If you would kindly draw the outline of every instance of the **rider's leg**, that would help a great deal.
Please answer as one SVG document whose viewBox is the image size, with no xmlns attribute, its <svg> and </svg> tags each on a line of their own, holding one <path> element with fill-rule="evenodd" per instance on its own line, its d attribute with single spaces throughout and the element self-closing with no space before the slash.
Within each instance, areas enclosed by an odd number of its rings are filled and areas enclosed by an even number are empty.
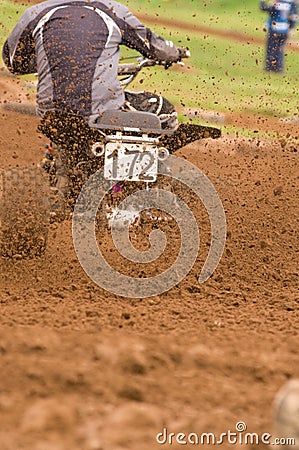
<svg viewBox="0 0 299 450">
<path fill-rule="evenodd" d="M 58 112 L 52 111 L 47 113 L 42 119 L 38 129 L 53 142 L 57 145 L 58 155 L 56 178 L 57 178 L 56 187 L 63 193 L 66 198 L 72 198 L 77 196 L 80 183 L 78 183 L 78 174 L 76 170 L 79 163 L 88 159 L 87 150 L 91 132 L 89 127 L 83 119 L 75 115 L 65 114 Z"/>
<path fill-rule="evenodd" d="M 173 105 L 165 98 L 159 95 L 148 92 L 137 92 L 125 91 L 125 102 L 124 109 L 134 110 L 138 111 L 149 112 L 156 114 L 159 118 L 163 129 L 168 129 L 172 130 L 177 128 L 178 124 L 177 114 Z"/>
</svg>

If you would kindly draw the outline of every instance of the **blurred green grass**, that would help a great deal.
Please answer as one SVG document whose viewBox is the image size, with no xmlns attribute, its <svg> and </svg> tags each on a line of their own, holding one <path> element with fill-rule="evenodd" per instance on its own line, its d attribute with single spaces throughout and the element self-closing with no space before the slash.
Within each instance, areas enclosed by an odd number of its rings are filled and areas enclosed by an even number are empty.
<svg viewBox="0 0 299 450">
<path fill-rule="evenodd" d="M 169 99 L 179 105 L 180 103 L 189 107 L 225 111 L 254 113 L 274 117 L 294 116 L 299 114 L 298 97 L 299 69 L 299 53 L 288 48 L 286 58 L 286 70 L 283 76 L 264 72 L 265 42 L 266 36 L 263 30 L 267 15 L 260 10 L 258 0 L 207 0 L 203 1 L 193 0 L 128 0 L 124 3 L 143 17 L 143 22 L 150 25 L 157 33 L 171 39 L 178 45 L 186 45 L 190 48 L 192 57 L 186 64 L 191 66 L 190 70 L 181 72 L 172 67 L 170 75 L 166 76 L 162 69 L 157 70 L 155 79 L 147 83 L 150 89 L 156 88 L 161 92 L 166 92 Z M 209 29 L 239 33 L 244 37 L 258 39 L 257 43 L 242 41 L 216 36 L 208 32 L 202 33 L 196 30 L 197 26 L 211 27 Z M 173 26 L 159 25 L 159 20 L 173 21 Z M 179 29 L 175 24 L 186 22 L 186 29 Z M 153 25 L 152 17 L 156 17 L 156 26 Z"/>
<path fill-rule="evenodd" d="M 167 71 L 160 67 L 148 69 L 141 73 L 130 89 L 155 91 L 163 94 L 178 107 L 187 107 L 211 110 L 253 113 L 271 117 L 281 117 L 299 115 L 298 89 L 299 77 L 299 53 L 288 49 L 286 59 L 286 71 L 284 75 L 272 74 L 263 72 L 265 35 L 262 29 L 267 15 L 260 11 L 256 0 L 163 0 L 122 0 L 137 16 L 142 16 L 143 23 L 150 26 L 154 31 L 168 39 L 172 39 L 178 45 L 188 45 L 192 56 L 183 69 L 175 66 Z M 2 44 L 26 6 L 2 0 L 0 4 L 1 13 L 0 44 Z M 216 36 L 208 32 L 203 33 L 196 29 L 197 25 L 209 26 L 214 29 L 238 32 L 262 40 L 260 44 Z M 165 19 L 173 22 L 173 26 L 159 23 Z M 177 26 L 178 21 L 186 23 L 186 30 Z M 132 50 L 123 54 L 132 54 Z"/>
<path fill-rule="evenodd" d="M 267 16 L 259 8 L 259 4 L 258 0 L 124 0 L 123 3 L 136 12 L 140 14 L 147 14 L 156 15 L 156 17 L 166 17 L 170 20 L 178 20 L 183 21 L 191 25 L 202 25 L 224 30 L 224 29 L 235 30 L 253 35 L 263 36 L 263 26 Z"/>
<path fill-rule="evenodd" d="M 25 3 L 21 4 L 14 3 L 6 0 L 0 0 L 0 41 L 1 49 L 6 38 L 13 28 L 17 22 L 21 15 L 28 7 Z M 2 58 L 1 62 L 2 64 Z"/>
</svg>

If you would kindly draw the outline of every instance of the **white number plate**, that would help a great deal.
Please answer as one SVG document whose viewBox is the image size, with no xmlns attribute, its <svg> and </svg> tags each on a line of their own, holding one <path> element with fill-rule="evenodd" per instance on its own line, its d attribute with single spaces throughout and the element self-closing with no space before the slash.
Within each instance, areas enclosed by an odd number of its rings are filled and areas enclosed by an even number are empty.
<svg viewBox="0 0 299 450">
<path fill-rule="evenodd" d="M 119 181 L 123 180 L 132 181 L 143 181 L 152 182 L 156 181 L 158 169 L 158 147 L 151 145 L 145 145 L 133 143 L 113 143 L 111 142 L 106 144 L 105 155 L 104 175 L 106 179 Z"/>
</svg>

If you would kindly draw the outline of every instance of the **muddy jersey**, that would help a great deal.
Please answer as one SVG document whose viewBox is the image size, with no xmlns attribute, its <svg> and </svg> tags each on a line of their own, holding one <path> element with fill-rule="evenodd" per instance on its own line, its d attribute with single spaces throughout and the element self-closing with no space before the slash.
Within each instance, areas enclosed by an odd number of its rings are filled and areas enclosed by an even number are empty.
<svg viewBox="0 0 299 450">
<path fill-rule="evenodd" d="M 287 34 L 289 30 L 295 27 L 298 19 L 298 13 L 297 2 L 293 0 L 281 0 L 268 5 L 267 6 L 266 1 L 261 1 L 260 6 L 262 10 L 269 13 L 269 18 L 267 24 L 268 31 L 273 32 L 279 34 Z"/>
<path fill-rule="evenodd" d="M 11 71 L 18 74 L 38 73 L 37 112 L 40 116 L 50 110 L 69 112 L 81 115 L 87 119 L 95 120 L 106 109 L 117 109 L 124 104 L 124 94 L 117 76 L 120 48 L 122 44 L 138 51 L 146 57 L 160 61 L 174 62 L 180 59 L 179 51 L 171 41 L 167 41 L 147 28 L 123 5 L 112 0 L 87 1 L 77 0 L 49 0 L 27 9 L 5 43 L 3 49 L 4 62 Z"/>
</svg>

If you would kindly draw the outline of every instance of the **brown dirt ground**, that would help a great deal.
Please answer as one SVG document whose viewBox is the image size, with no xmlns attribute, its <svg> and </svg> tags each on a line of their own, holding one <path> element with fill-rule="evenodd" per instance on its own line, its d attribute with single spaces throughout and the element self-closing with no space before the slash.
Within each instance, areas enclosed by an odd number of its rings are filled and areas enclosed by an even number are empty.
<svg viewBox="0 0 299 450">
<path fill-rule="evenodd" d="M 74 253 L 70 221 L 51 226 L 49 243 L 45 256 L 33 260 L 1 260 L 0 299 L 1 315 L 0 341 L 1 373 L 0 396 L 0 434 L 1 450 L 149 450 L 161 447 L 155 441 L 155 437 L 165 426 L 171 432 L 197 433 L 212 432 L 218 435 L 229 430 L 235 431 L 236 422 L 245 421 L 250 432 L 271 432 L 272 403 L 277 391 L 288 379 L 299 377 L 298 332 L 299 327 L 297 253 L 296 240 L 298 207 L 296 196 L 298 189 L 298 127 L 271 121 L 272 131 L 277 124 L 277 139 L 270 141 L 225 136 L 217 141 L 204 140 L 191 145 L 180 151 L 180 155 L 197 165 L 212 181 L 222 200 L 226 213 L 228 232 L 225 253 L 213 277 L 200 287 L 196 282 L 208 244 L 208 230 L 203 227 L 201 252 L 193 270 L 180 284 L 161 296 L 145 299 L 121 298 L 110 294 L 93 284 L 84 273 Z M 39 118 L 2 110 L 0 114 L 0 143 L 1 167 L 36 165 L 43 153 L 44 139 L 35 132 Z M 29 100 L 16 81 L 1 77 L 0 86 L 1 102 Z M 260 124 L 269 123 L 267 118 L 253 119 L 252 128 L 265 130 Z M 239 449 L 266 448 L 261 445 L 233 445 Z M 163 447 L 177 449 L 182 446 L 176 444 Z M 233 448 L 228 444 L 222 444 L 223 449 Z"/>
</svg>

